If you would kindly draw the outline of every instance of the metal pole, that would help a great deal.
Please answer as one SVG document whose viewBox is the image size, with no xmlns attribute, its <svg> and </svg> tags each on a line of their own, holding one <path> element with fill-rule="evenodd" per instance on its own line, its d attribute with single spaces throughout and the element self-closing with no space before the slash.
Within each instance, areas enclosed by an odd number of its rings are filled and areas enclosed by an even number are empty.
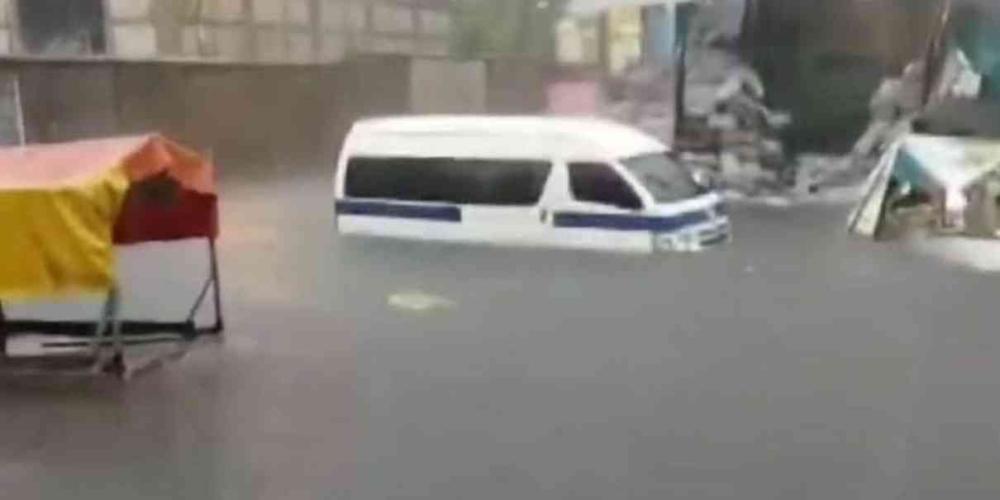
<svg viewBox="0 0 1000 500">
<path fill-rule="evenodd" d="M 685 117 L 686 84 L 687 68 L 687 42 L 682 40 L 677 59 L 677 67 L 674 73 L 676 78 L 675 105 L 675 123 L 674 130 L 676 135 L 678 131 L 682 130 Z"/>
<path fill-rule="evenodd" d="M 6 358 L 7 352 L 7 340 L 6 317 L 4 312 L 3 305 L 2 301 L 0 301 L 0 358 Z"/>
<path fill-rule="evenodd" d="M 26 136 L 24 116 L 21 97 L 20 82 L 20 76 L 14 76 L 13 80 L 16 114 L 16 123 L 19 143 L 22 147 L 26 142 Z"/>
<path fill-rule="evenodd" d="M 943 49 L 944 40 L 950 23 L 952 4 L 952 0 L 947 0 L 942 6 L 938 19 L 939 24 L 931 34 L 927 47 L 924 60 L 924 69 L 922 94 L 921 96 L 922 100 L 921 104 L 925 107 L 930 103 L 931 95 L 933 92 L 933 87 L 937 80 L 936 75 L 940 70 L 941 60 L 941 52 Z"/>
<path fill-rule="evenodd" d="M 110 317 L 111 333 L 114 351 L 114 356 L 122 356 L 124 352 L 124 342 L 121 317 L 121 295 L 117 286 L 111 290 L 109 295 L 110 313 Z"/>
<path fill-rule="evenodd" d="M 102 307 L 99 320 L 95 332 L 92 344 L 92 350 L 94 358 L 100 363 L 104 342 L 103 340 L 112 314 L 112 305 L 111 307 L 112 296 L 110 291 Z"/>
<path fill-rule="evenodd" d="M 109 291 L 108 300 L 108 306 L 112 348 L 112 356 L 101 368 L 103 372 L 113 374 L 124 379 L 127 374 L 127 370 L 124 357 L 125 345 L 125 340 L 123 334 L 121 316 L 121 294 L 117 285 Z"/>
<path fill-rule="evenodd" d="M 675 136 L 682 129 L 685 118 L 686 81 L 687 71 L 687 61 L 690 18 L 693 14 L 691 10 L 693 6 L 686 4 L 672 4 L 676 41 L 679 46 L 675 62 L 676 66 L 674 73 L 676 79 L 675 98 L 675 122 L 674 126 Z"/>
<path fill-rule="evenodd" d="M 213 328 L 213 333 L 221 333 L 224 329 L 224 321 L 222 304 L 221 299 L 221 285 L 216 246 L 214 237 L 209 239 L 210 265 L 211 278 L 213 283 L 213 298 L 216 320 L 216 322 Z"/>
</svg>

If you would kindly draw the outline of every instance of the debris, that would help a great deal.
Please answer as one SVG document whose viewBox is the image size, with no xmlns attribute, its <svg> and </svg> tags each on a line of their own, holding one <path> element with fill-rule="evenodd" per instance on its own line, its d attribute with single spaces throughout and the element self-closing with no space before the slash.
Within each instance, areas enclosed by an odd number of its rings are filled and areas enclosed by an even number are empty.
<svg viewBox="0 0 1000 500">
<path fill-rule="evenodd" d="M 788 208 L 793 205 L 792 201 L 788 197 L 772 196 L 766 196 L 761 198 L 761 202 L 766 206 L 774 208 Z"/>
<path fill-rule="evenodd" d="M 454 306 L 454 302 L 442 297 L 418 291 L 405 291 L 392 294 L 389 296 L 387 301 L 389 306 L 398 310 L 421 313 L 435 310 L 448 309 Z"/>
<path fill-rule="evenodd" d="M 979 95 L 983 80 L 982 76 L 976 73 L 965 54 L 958 47 L 948 51 L 936 80 L 938 85 L 928 93 L 932 103 L 924 103 L 926 65 L 920 61 L 909 63 L 900 77 L 884 80 L 870 100 L 871 122 L 851 151 L 849 170 L 858 179 L 872 170 L 881 156 L 886 152 L 890 145 L 914 131 L 913 124 L 937 103 L 950 100 L 975 98 Z"/>
<path fill-rule="evenodd" d="M 983 75 L 977 73 L 965 54 L 961 49 L 955 49 L 950 52 L 945 60 L 940 79 L 940 83 L 935 95 L 938 99 L 950 98 L 965 99 L 974 99 L 980 96 L 984 80 Z"/>
<path fill-rule="evenodd" d="M 853 233 L 876 238 L 894 238 L 907 235 L 915 231 L 926 231 L 938 235 L 943 234 L 995 239 L 1000 235 L 1000 140 L 991 140 L 914 134 L 910 134 L 892 145 L 869 177 L 862 200 L 849 218 L 849 230 Z"/>
<path fill-rule="evenodd" d="M 763 80 L 755 70 L 741 59 L 737 46 L 747 2 L 743 0 L 708 0 L 698 4 L 685 43 L 687 52 L 683 73 L 671 61 L 647 60 L 627 67 L 623 76 L 608 83 L 602 113 L 611 118 L 634 126 L 673 146 L 675 151 L 708 154 L 709 161 L 699 157 L 697 166 L 717 172 L 721 187 L 742 192 L 752 196 L 782 191 L 793 185 L 794 176 L 793 163 L 789 162 L 779 133 L 793 122 L 789 114 L 769 109 L 766 104 L 767 92 Z M 683 98 L 677 94 L 678 78 L 683 78 Z M 684 120 L 677 124 L 678 115 Z"/>
<path fill-rule="evenodd" d="M 750 195 L 782 190 L 782 184 L 787 184 L 791 166 L 787 159 L 784 146 L 779 138 L 780 131 L 791 124 L 790 114 L 772 111 L 765 105 L 766 89 L 760 76 L 740 59 L 727 45 L 693 37 L 688 62 L 688 74 L 685 84 L 685 121 L 678 129 L 679 147 L 717 152 L 716 170 L 720 173 L 720 182 L 724 187 L 740 191 Z"/>
</svg>

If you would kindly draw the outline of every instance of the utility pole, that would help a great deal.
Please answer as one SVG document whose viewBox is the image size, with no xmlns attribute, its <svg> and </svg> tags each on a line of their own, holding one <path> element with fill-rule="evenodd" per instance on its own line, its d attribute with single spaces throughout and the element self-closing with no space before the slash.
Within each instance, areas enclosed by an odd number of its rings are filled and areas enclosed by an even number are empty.
<svg viewBox="0 0 1000 500">
<path fill-rule="evenodd" d="M 686 116 L 685 109 L 688 41 L 690 29 L 690 22 L 696 5 L 687 3 L 675 3 L 669 7 L 673 9 L 676 43 L 678 48 L 675 62 L 676 66 L 674 73 L 676 79 L 675 104 L 675 121 L 674 128 L 676 136 L 678 130 L 682 129 Z"/>
<path fill-rule="evenodd" d="M 922 105 L 926 107 L 930 100 L 933 87 L 936 82 L 936 75 L 939 71 L 941 66 L 945 39 L 950 22 L 952 7 L 952 0 L 946 0 L 941 9 L 938 19 L 938 24 L 930 35 L 925 55 L 923 80 L 922 99 Z"/>
</svg>

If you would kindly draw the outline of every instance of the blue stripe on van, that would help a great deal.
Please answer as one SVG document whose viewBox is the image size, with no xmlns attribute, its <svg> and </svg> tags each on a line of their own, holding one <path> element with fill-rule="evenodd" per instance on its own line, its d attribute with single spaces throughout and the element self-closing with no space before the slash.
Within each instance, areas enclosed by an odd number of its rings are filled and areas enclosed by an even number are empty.
<svg viewBox="0 0 1000 500">
<path fill-rule="evenodd" d="M 622 214 L 601 214 L 570 212 L 559 212 L 554 215 L 554 227 L 569 228 L 590 228 L 629 231 L 671 232 L 692 225 L 708 221 L 710 217 L 706 211 L 700 210 L 672 216 L 663 216 L 659 217 Z"/>
<path fill-rule="evenodd" d="M 358 215 L 376 217 L 428 220 L 448 222 L 461 222 L 462 218 L 460 209 L 456 206 L 438 205 L 417 205 L 372 201 L 338 200 L 335 205 L 338 215 Z"/>
</svg>

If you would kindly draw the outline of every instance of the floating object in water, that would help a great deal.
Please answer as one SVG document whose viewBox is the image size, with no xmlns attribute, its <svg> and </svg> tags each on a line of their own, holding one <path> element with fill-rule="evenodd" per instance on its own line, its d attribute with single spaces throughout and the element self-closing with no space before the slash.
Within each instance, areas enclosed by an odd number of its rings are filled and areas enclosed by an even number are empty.
<svg viewBox="0 0 1000 500">
<path fill-rule="evenodd" d="M 427 312 L 435 310 L 447 309 L 453 307 L 456 303 L 443 297 L 438 296 L 418 291 L 407 291 L 405 292 L 398 292 L 390 295 L 387 301 L 389 306 L 395 309 L 413 312 Z"/>
</svg>

